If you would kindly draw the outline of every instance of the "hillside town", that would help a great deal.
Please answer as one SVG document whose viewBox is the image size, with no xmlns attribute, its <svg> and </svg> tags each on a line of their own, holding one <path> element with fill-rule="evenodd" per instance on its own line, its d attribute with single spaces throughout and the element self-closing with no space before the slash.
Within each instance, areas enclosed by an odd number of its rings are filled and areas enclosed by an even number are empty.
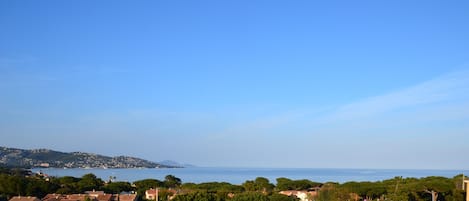
<svg viewBox="0 0 469 201">
<path fill-rule="evenodd" d="M 13 167 L 34 168 L 32 167 L 49 168 L 102 168 L 106 169 L 109 168 L 176 168 L 181 167 L 176 165 L 169 165 L 153 162 L 135 157 L 121 156 L 110 157 L 92 153 L 78 152 L 72 152 L 68 153 L 45 149 L 33 149 L 29 150 L 23 149 L 4 147 L 0 147 L 0 165 Z"/>
</svg>

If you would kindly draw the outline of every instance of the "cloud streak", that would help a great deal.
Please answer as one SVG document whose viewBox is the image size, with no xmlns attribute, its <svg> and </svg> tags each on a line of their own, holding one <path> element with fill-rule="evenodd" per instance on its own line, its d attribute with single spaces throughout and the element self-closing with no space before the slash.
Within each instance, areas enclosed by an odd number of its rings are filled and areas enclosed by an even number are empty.
<svg viewBox="0 0 469 201">
<path fill-rule="evenodd" d="M 443 104 L 451 104 L 461 102 L 467 102 L 469 98 L 469 70 L 453 72 L 431 80 L 400 90 L 386 94 L 372 97 L 359 101 L 341 106 L 327 115 L 319 119 L 319 122 L 326 123 L 349 121 L 353 121 L 359 119 L 381 117 L 395 112 L 408 111 L 418 108 L 431 108 Z"/>
</svg>

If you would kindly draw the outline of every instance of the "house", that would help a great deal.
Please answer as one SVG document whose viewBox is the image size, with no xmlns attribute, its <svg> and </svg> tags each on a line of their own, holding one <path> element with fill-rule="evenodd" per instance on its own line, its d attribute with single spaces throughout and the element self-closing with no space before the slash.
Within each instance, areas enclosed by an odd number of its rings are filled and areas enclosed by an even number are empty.
<svg viewBox="0 0 469 201">
<path fill-rule="evenodd" d="M 284 195 L 291 196 L 295 196 L 301 200 L 302 201 L 310 201 L 310 199 L 317 196 L 317 191 L 303 191 L 289 190 L 287 191 L 280 191 L 279 193 Z"/>
<path fill-rule="evenodd" d="M 105 195 L 104 191 L 98 191 L 92 190 L 94 191 L 85 191 L 85 194 L 88 194 L 89 196 L 96 197 L 96 198 L 100 195 Z"/>
<path fill-rule="evenodd" d="M 136 201 L 137 199 L 137 194 L 122 194 L 117 197 L 119 197 L 119 201 Z"/>
<path fill-rule="evenodd" d="M 26 196 L 16 196 L 12 198 L 8 201 L 42 201 L 36 197 Z"/>
<path fill-rule="evenodd" d="M 58 194 L 49 194 L 45 196 L 41 201 L 86 201 L 87 199 L 91 201 L 98 201 L 97 198 L 98 197 L 91 196 L 87 194 L 72 194 L 68 195 Z"/>
<path fill-rule="evenodd" d="M 43 198 L 42 197 L 41 201 L 61 201 L 61 200 L 66 198 L 67 197 L 61 194 L 48 194 Z"/>
<path fill-rule="evenodd" d="M 113 198 L 117 197 L 112 195 L 113 194 L 100 194 L 95 198 L 99 201 L 110 201 L 117 200 Z"/>
<path fill-rule="evenodd" d="M 463 190 L 467 191 L 466 192 L 466 201 L 469 201 L 469 191 L 468 193 L 469 185 L 469 180 L 465 179 L 463 181 Z"/>
<path fill-rule="evenodd" d="M 86 201 L 88 197 L 91 201 L 95 201 L 96 200 L 95 197 L 92 197 L 87 194 L 73 194 L 69 195 L 66 195 L 66 198 L 64 199 L 59 200 L 62 201 Z"/>
<path fill-rule="evenodd" d="M 150 189 L 145 191 L 145 199 L 150 200 L 156 200 L 158 196 L 158 189 L 154 189 L 152 188 Z"/>
</svg>

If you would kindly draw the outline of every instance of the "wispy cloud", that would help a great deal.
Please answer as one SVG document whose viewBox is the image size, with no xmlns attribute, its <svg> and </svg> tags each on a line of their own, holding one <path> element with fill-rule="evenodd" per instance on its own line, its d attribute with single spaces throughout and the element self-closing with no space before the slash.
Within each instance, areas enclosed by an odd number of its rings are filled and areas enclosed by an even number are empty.
<svg viewBox="0 0 469 201">
<path fill-rule="evenodd" d="M 370 133 L 377 133 L 388 134 L 392 131 L 406 133 L 421 129 L 422 125 L 429 122 L 455 121 L 469 117 L 469 94 L 469 69 L 446 74 L 424 82 L 395 91 L 367 98 L 333 108 L 329 106 L 327 109 L 309 108 L 290 110 L 286 110 L 246 121 L 239 122 L 212 136 L 218 139 L 236 136 L 238 138 L 245 136 L 263 136 L 276 137 L 312 135 L 316 137 L 328 135 L 351 135 L 359 133 L 366 135 Z"/>
<path fill-rule="evenodd" d="M 319 122 L 326 123 L 348 121 L 366 118 L 374 118 L 394 112 L 401 111 L 410 110 L 423 107 L 430 107 L 441 104 L 449 104 L 467 101 L 469 100 L 469 73 L 468 69 L 463 71 L 453 72 L 431 80 L 406 88 L 385 94 L 367 98 L 362 100 L 341 106 L 336 109 L 329 114 L 320 118 Z"/>
</svg>

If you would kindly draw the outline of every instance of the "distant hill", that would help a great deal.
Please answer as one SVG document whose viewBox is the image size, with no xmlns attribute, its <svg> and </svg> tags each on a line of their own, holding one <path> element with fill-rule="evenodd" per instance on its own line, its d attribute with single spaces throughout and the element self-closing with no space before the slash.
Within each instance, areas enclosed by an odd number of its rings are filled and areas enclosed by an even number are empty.
<svg viewBox="0 0 469 201">
<path fill-rule="evenodd" d="M 194 165 L 188 164 L 183 164 L 170 160 L 163 160 L 165 161 L 160 161 L 157 163 L 170 166 L 183 167 L 195 167 Z"/>
<path fill-rule="evenodd" d="M 39 149 L 27 150 L 14 148 L 0 147 L 0 166 L 7 166 L 28 168 L 39 167 L 64 168 L 178 168 L 182 166 L 169 165 L 157 163 L 142 159 L 133 157 L 125 156 L 110 157 L 91 153 L 77 152 L 66 153 L 47 149 Z"/>
</svg>

